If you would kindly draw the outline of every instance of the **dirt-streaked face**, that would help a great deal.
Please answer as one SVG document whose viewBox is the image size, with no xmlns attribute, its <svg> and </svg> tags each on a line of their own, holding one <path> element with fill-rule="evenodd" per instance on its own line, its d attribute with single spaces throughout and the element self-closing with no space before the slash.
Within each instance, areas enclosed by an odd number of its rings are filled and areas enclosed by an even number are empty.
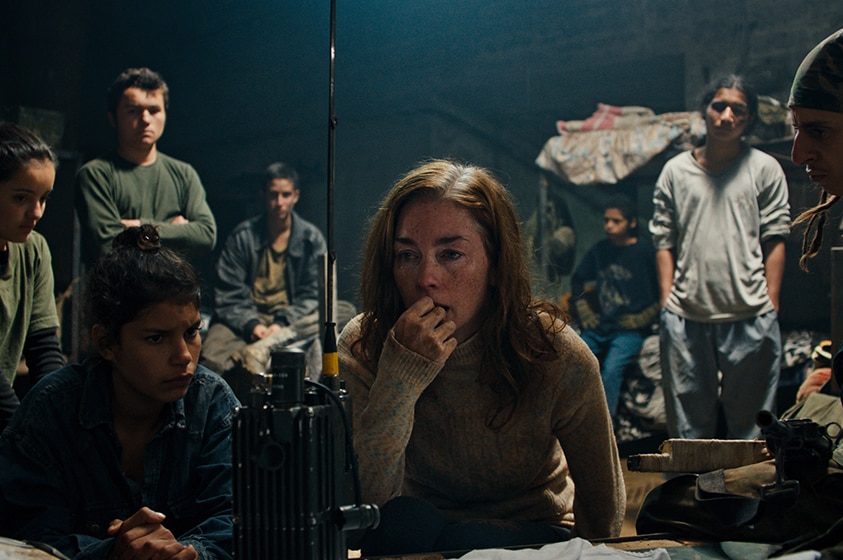
<svg viewBox="0 0 843 560">
<path fill-rule="evenodd" d="M 456 325 L 455 338 L 461 343 L 480 329 L 482 317 L 482 311 L 489 298 L 492 273 L 489 258 L 477 224 L 468 210 L 448 201 L 412 201 L 401 210 L 397 222 L 394 243 L 393 275 L 405 306 L 409 306 L 424 296 L 432 298 L 435 304 L 447 310 L 445 320 L 452 320 Z"/>
<path fill-rule="evenodd" d="M 706 107 L 705 118 L 708 138 L 727 142 L 740 140 L 751 121 L 749 113 L 746 95 L 736 88 L 720 88 Z"/>
</svg>

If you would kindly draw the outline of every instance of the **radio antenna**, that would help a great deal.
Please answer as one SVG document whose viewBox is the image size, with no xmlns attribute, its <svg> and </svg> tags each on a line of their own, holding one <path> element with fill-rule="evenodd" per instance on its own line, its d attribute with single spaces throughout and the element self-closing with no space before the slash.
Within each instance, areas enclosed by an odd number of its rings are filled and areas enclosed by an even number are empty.
<svg viewBox="0 0 843 560">
<path fill-rule="evenodd" d="M 335 133 L 337 125 L 337 120 L 335 112 L 335 66 L 336 44 L 336 0 L 330 0 L 330 10 L 328 104 L 328 144 L 327 167 L 327 250 L 325 268 L 325 329 L 323 347 L 323 374 L 325 378 L 326 385 L 335 389 L 332 385 L 337 384 L 339 371 L 336 338 L 336 324 L 334 316 L 334 303 L 336 260 L 336 255 L 334 245 L 334 193 L 335 171 Z"/>
</svg>

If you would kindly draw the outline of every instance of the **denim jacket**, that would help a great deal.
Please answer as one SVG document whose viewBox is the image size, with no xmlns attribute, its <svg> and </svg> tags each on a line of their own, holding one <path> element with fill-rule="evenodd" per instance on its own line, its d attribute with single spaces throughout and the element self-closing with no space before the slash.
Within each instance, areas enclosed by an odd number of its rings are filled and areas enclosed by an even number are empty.
<svg viewBox="0 0 843 560">
<path fill-rule="evenodd" d="M 255 325 L 261 322 L 257 307 L 251 296 L 251 290 L 258 272 L 261 257 L 268 243 L 267 217 L 265 213 L 240 223 L 227 238 L 216 265 L 217 281 L 215 288 L 215 321 L 220 321 L 247 340 Z M 293 211 L 291 234 L 287 248 L 285 277 L 290 304 L 276 313 L 275 322 L 283 326 L 288 325 L 317 309 L 320 295 L 319 278 L 322 267 L 321 257 L 327 252 L 326 242 L 323 235 L 315 225 L 305 220 Z"/>
<path fill-rule="evenodd" d="M 233 545 L 231 439 L 232 411 L 239 403 L 225 381 L 199 365 L 184 398 L 167 405 L 166 420 L 145 450 L 143 486 L 123 476 L 121 465 L 121 448 L 114 429 L 110 392 L 110 372 L 100 363 L 89 362 L 84 365 L 69 365 L 44 378 L 27 395 L 0 439 L 0 536 L 47 543 L 73 559 L 106 559 L 114 540 L 105 534 L 112 519 L 126 519 L 144 505 L 166 515 L 164 524 L 182 544 L 192 544 L 201 559 L 230 559 Z"/>
</svg>

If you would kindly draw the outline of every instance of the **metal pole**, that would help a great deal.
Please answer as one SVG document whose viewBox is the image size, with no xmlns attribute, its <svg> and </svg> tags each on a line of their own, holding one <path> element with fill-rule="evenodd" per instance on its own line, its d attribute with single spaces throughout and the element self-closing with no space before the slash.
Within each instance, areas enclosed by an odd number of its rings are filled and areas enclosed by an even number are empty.
<svg viewBox="0 0 843 560">
<path fill-rule="evenodd" d="M 334 191 L 335 169 L 335 133 L 337 122 L 335 111 L 335 79 L 336 27 L 336 0 L 330 0 L 330 34 L 328 110 L 329 117 L 327 171 L 327 243 L 325 291 L 325 330 L 323 348 L 323 374 L 329 384 L 338 377 L 338 361 L 334 314 L 334 284 L 335 280 L 336 258 L 334 243 Z"/>
</svg>

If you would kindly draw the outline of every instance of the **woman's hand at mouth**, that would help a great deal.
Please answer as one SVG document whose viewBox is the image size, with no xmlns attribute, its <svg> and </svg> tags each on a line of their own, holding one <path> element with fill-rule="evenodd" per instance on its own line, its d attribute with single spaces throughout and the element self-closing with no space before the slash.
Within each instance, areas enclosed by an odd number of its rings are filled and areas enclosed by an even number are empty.
<svg viewBox="0 0 843 560">
<path fill-rule="evenodd" d="M 425 296 L 414 303 L 399 317 L 393 328 L 396 340 L 405 347 L 433 361 L 444 362 L 457 346 L 457 340 L 452 336 L 457 328 L 454 322 L 446 319 L 446 311 L 442 306 L 437 306 L 430 297 Z"/>
</svg>

